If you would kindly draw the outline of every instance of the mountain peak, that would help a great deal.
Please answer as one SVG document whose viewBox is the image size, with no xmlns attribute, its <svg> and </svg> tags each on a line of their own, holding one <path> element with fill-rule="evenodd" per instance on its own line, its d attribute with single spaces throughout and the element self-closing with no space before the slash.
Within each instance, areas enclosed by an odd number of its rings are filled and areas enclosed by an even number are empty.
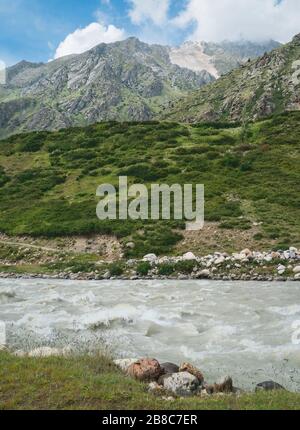
<svg viewBox="0 0 300 430">
<path fill-rule="evenodd" d="M 298 43 L 299 45 L 300 41 L 300 33 L 296 34 L 298 35 L 295 35 L 292 41 L 294 43 Z"/>
</svg>

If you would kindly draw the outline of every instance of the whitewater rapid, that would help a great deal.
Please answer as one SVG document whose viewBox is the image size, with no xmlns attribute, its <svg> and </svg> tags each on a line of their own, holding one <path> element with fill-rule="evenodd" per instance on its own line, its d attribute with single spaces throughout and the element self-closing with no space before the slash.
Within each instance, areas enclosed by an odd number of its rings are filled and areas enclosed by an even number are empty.
<svg viewBox="0 0 300 430">
<path fill-rule="evenodd" d="M 189 361 L 198 366 L 204 373 L 208 382 L 213 382 L 220 377 L 229 374 L 234 378 L 235 385 L 248 389 L 265 380 L 272 379 L 294 391 L 300 391 L 300 338 L 297 334 L 297 329 L 300 325 L 300 286 L 299 282 L 277 283 L 195 281 L 80 281 L 0 279 L 0 321 L 5 322 L 7 346 L 13 351 L 20 350 L 28 351 L 41 346 L 60 348 L 69 347 L 74 353 L 107 351 L 118 357 L 135 357 L 150 356 L 162 361 L 182 362 Z"/>
</svg>

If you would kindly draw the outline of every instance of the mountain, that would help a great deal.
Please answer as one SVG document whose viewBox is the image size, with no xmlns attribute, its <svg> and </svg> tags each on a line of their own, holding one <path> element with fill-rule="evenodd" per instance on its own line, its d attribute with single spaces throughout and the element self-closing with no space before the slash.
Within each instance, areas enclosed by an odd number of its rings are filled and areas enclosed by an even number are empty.
<svg viewBox="0 0 300 430">
<path fill-rule="evenodd" d="M 186 96 L 192 91 L 197 90 L 205 84 L 210 83 L 223 72 L 238 65 L 241 61 L 271 48 L 275 41 L 263 46 L 244 42 L 236 43 L 225 42 L 219 45 L 206 43 L 196 44 L 188 43 L 177 49 L 158 45 L 148 45 L 133 37 L 127 40 L 111 44 L 102 44 L 82 54 L 68 56 L 45 64 L 41 63 L 36 64 L 24 61 L 7 69 L 7 85 L 0 87 L 0 138 L 13 133 L 36 130 L 55 130 L 72 126 L 86 125 L 105 120 L 132 121 L 147 121 L 156 116 L 163 106 L 168 106 L 169 101 Z M 195 60 L 193 65 L 191 58 Z"/>
<path fill-rule="evenodd" d="M 187 96 L 164 107 L 165 115 L 161 115 L 165 118 L 184 122 L 213 121 L 231 121 L 254 120 L 274 114 L 292 110 L 300 110 L 300 82 L 298 70 L 300 70 L 300 33 L 291 42 L 265 54 L 261 57 L 239 67 L 213 83 Z"/>
<path fill-rule="evenodd" d="M 7 86 L 0 86 L 0 136 L 27 130 L 52 130 L 71 126 L 88 124 L 104 120 L 131 120 L 136 121 L 149 120 L 155 113 L 160 105 L 170 99 L 185 94 L 215 79 L 206 71 L 196 72 L 171 64 L 167 47 L 156 45 L 150 46 L 134 38 L 128 40 L 111 44 L 101 44 L 82 54 L 69 56 L 44 64 L 35 64 L 23 61 L 7 70 Z"/>
<path fill-rule="evenodd" d="M 216 78 L 227 73 L 245 63 L 250 59 L 256 58 L 280 46 L 281 44 L 272 40 L 264 43 L 256 43 L 248 41 L 239 41 L 235 42 L 225 41 L 220 44 L 208 42 L 187 42 L 177 48 L 170 48 L 170 56 L 171 62 L 180 66 L 196 71 L 206 70 Z"/>
</svg>

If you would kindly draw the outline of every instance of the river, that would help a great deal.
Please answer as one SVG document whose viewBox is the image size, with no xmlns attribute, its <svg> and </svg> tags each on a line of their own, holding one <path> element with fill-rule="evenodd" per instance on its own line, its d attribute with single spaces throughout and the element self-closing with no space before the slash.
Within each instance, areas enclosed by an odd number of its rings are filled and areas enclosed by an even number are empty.
<svg viewBox="0 0 300 430">
<path fill-rule="evenodd" d="M 81 352 L 109 351 L 116 357 L 137 357 L 150 356 L 162 361 L 171 361 L 177 363 L 188 361 L 198 366 L 204 373 L 208 382 L 213 382 L 220 377 L 228 374 L 232 376 L 236 386 L 250 390 L 258 383 L 272 378 L 292 391 L 300 391 L 300 335 L 297 336 L 297 329 L 300 325 L 300 282 L 274 283 L 195 281 L 81 281 L 0 279 L 0 321 L 5 322 L 7 346 L 13 350 L 31 350 L 37 347 L 46 346 L 62 348 L 68 346 L 74 353 Z"/>
</svg>

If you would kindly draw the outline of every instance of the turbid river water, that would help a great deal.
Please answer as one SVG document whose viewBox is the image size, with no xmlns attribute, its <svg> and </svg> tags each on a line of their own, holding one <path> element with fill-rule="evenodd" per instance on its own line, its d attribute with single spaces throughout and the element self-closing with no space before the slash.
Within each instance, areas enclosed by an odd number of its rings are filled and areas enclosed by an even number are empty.
<svg viewBox="0 0 300 430">
<path fill-rule="evenodd" d="M 135 357 L 150 356 L 165 361 L 181 362 L 190 361 L 202 369 L 209 383 L 229 373 L 234 379 L 235 385 L 248 389 L 265 380 L 273 379 L 294 391 L 300 391 L 300 344 L 297 329 L 300 325 L 300 286 L 299 282 L 277 283 L 189 281 L 76 281 L 42 280 L 0 280 L 0 318 L 6 325 L 7 346 L 14 350 L 22 349 L 28 351 L 40 346 L 63 347 L 70 346 L 74 352 L 87 352 L 106 349 L 118 357 Z"/>
</svg>

